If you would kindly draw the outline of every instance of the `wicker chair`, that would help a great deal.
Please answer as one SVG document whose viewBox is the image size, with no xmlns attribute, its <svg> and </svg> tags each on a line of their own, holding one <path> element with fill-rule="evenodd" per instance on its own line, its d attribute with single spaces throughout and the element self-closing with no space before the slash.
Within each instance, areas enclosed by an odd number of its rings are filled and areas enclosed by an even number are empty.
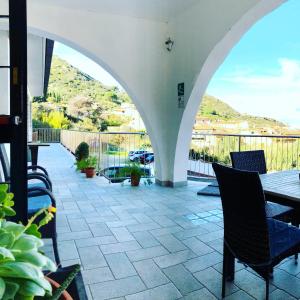
<svg viewBox="0 0 300 300">
<path fill-rule="evenodd" d="M 263 150 L 256 150 L 254 151 L 232 152 L 230 154 L 233 168 L 241 170 L 258 172 L 260 174 L 266 174 L 267 172 L 265 157 Z M 267 217 L 272 217 L 284 221 L 293 223 L 293 225 L 298 226 L 298 222 L 296 216 L 295 210 L 291 207 L 271 202 L 266 202 L 266 209 Z"/>
<path fill-rule="evenodd" d="M 43 172 L 30 172 L 27 174 L 28 186 L 28 217 L 30 218 L 36 212 L 42 208 L 46 208 L 52 206 L 56 207 L 56 201 L 52 193 L 52 184 L 49 178 L 47 171 L 43 168 L 39 166 L 35 166 Z M 60 260 L 58 250 L 57 240 L 56 225 L 56 214 L 54 214 L 54 219 L 45 226 L 41 228 L 41 233 L 43 238 L 48 239 L 52 239 L 53 248 L 55 260 L 57 265 L 60 265 Z M 4 145 L 0 143 L 0 160 L 2 171 L 4 176 L 4 180 L 0 178 L 2 182 L 10 183 L 10 166 L 9 162 Z M 33 166 L 28 166 L 28 170 L 32 170 Z M 34 184 L 29 182 L 34 181 Z"/>
<path fill-rule="evenodd" d="M 266 299 L 269 299 L 269 273 L 280 261 L 300 251 L 300 230 L 296 227 L 272 218 L 267 218 L 265 207 L 265 198 L 258 172 L 243 171 L 227 167 L 214 163 L 213 167 L 219 184 L 223 209 L 224 221 L 224 241 L 223 264 L 222 297 L 225 298 L 225 290 L 226 280 L 234 280 L 234 262 L 235 258 L 247 265 L 263 277 L 266 282 Z"/>
</svg>

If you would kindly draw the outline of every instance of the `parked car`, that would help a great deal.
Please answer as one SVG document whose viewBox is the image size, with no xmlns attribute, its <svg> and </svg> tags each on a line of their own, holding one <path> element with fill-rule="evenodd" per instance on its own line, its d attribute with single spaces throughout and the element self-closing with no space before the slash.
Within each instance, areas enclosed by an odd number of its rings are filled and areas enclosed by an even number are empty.
<svg viewBox="0 0 300 300">
<path fill-rule="evenodd" d="M 154 161 L 154 153 L 150 152 L 146 153 L 140 156 L 140 163 L 146 165 L 144 164 L 148 164 Z M 152 156 L 153 157 L 153 161 L 147 159 Z"/>
<path fill-rule="evenodd" d="M 130 161 L 138 162 L 140 161 L 140 157 L 144 154 L 148 152 L 144 150 L 138 150 L 136 151 L 130 151 L 128 157 Z"/>
<path fill-rule="evenodd" d="M 126 165 L 121 165 L 123 166 L 114 166 L 108 167 L 100 171 L 99 175 L 102 176 L 106 177 L 108 179 L 113 183 L 118 183 L 130 178 L 130 176 L 123 177 L 122 171 L 120 171 L 126 167 Z M 143 167 L 141 167 L 141 169 L 143 173 L 142 177 L 149 177 L 153 174 L 151 174 L 151 169 Z"/>
<path fill-rule="evenodd" d="M 146 158 L 146 163 L 144 164 L 149 164 L 154 162 L 154 154 L 152 154 L 147 157 Z"/>
</svg>

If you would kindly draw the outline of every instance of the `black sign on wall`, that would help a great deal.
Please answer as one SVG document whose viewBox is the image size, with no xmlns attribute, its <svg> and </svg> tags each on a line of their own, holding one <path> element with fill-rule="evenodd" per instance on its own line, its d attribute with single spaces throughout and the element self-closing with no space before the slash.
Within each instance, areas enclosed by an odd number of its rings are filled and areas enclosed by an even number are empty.
<svg viewBox="0 0 300 300">
<path fill-rule="evenodd" d="M 185 107 L 184 94 L 185 90 L 184 92 L 185 87 L 184 89 L 184 83 L 179 83 L 177 87 L 178 99 L 178 108 L 183 108 Z"/>
</svg>

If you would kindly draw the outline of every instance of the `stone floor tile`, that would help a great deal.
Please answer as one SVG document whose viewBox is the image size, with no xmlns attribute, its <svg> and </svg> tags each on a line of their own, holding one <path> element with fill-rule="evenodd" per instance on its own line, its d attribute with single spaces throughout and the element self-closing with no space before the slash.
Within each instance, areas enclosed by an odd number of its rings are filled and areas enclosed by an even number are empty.
<svg viewBox="0 0 300 300">
<path fill-rule="evenodd" d="M 186 239 L 182 241 L 186 246 L 192 250 L 195 254 L 200 256 L 214 251 L 212 248 L 211 248 L 206 244 L 200 241 L 196 238 L 195 237 L 191 237 L 191 238 Z"/>
<path fill-rule="evenodd" d="M 220 273 L 218 273 L 218 272 L 211 267 L 207 269 L 196 273 L 194 275 L 198 280 L 201 284 L 202 284 L 212 293 L 219 299 L 221 298 L 222 281 L 222 277 Z M 239 290 L 238 289 L 233 283 L 229 282 L 226 285 L 226 295 L 229 295 Z"/>
<path fill-rule="evenodd" d="M 187 269 L 192 272 L 195 272 L 203 270 L 218 263 L 222 261 L 223 259 L 222 255 L 221 255 L 217 252 L 212 252 L 196 258 L 190 260 L 184 264 Z"/>
<path fill-rule="evenodd" d="M 85 231 L 89 230 L 89 227 L 84 219 L 71 219 L 69 220 L 68 220 L 71 231 L 76 232 L 81 231 Z"/>
<path fill-rule="evenodd" d="M 186 229 L 182 231 L 175 233 L 174 236 L 179 239 L 185 239 L 196 236 L 208 233 L 209 232 L 205 229 L 201 228 L 189 228 L 191 229 Z"/>
<path fill-rule="evenodd" d="M 161 245 L 160 244 L 149 232 L 145 231 L 140 231 L 142 232 L 136 232 L 132 233 L 132 234 L 136 240 L 143 248 L 147 248 L 157 246 Z"/>
<path fill-rule="evenodd" d="M 139 224 L 135 225 L 131 225 L 127 226 L 127 229 L 132 233 L 141 231 L 145 231 L 157 229 L 161 228 L 161 226 L 156 223 L 152 222 L 153 223 Z"/>
<path fill-rule="evenodd" d="M 87 270 L 84 270 L 83 269 L 82 274 L 85 284 L 91 284 L 108 281 L 113 280 L 115 280 L 111 271 L 108 267 L 101 267 L 103 268 L 99 268 Z"/>
<path fill-rule="evenodd" d="M 243 291 L 241 290 L 238 291 L 232 294 L 227 296 L 226 298 L 225 296 L 225 300 L 251 300 L 255 299 Z M 273 299 L 272 297 L 271 299 Z"/>
<path fill-rule="evenodd" d="M 104 236 L 102 237 L 95 237 L 83 239 L 76 240 L 75 242 L 77 247 L 79 248 L 92 246 L 109 244 L 116 243 L 118 242 L 114 236 Z"/>
<path fill-rule="evenodd" d="M 207 243 L 213 241 L 217 239 L 223 238 L 223 233 L 224 233 L 223 229 L 221 230 L 214 231 L 206 234 L 205 234 L 197 236 L 198 239 L 202 241 Z"/>
<path fill-rule="evenodd" d="M 115 228 L 110 228 L 111 231 L 118 241 L 119 242 L 123 242 L 135 240 L 133 236 L 127 229 L 128 228 L 122 227 L 117 227 Z"/>
<path fill-rule="evenodd" d="M 169 218 L 163 215 L 161 216 L 154 216 L 150 218 L 154 219 L 152 220 L 161 226 L 164 227 L 169 227 L 176 226 L 177 224 Z"/>
<path fill-rule="evenodd" d="M 282 290 L 278 289 L 274 290 L 271 294 L 270 292 L 270 299 L 273 300 L 295 300 L 298 299 L 290 295 L 286 292 Z"/>
<path fill-rule="evenodd" d="M 107 266 L 107 264 L 105 259 L 98 246 L 90 246 L 92 247 L 88 247 L 80 248 L 78 249 L 81 261 L 84 268 L 85 269 L 93 269 L 95 268 Z"/>
<path fill-rule="evenodd" d="M 115 278 L 118 279 L 127 277 L 132 276 L 137 274 L 136 271 L 131 263 L 125 253 L 112 253 L 114 254 L 109 254 L 105 255 L 106 260 L 113 273 Z"/>
<path fill-rule="evenodd" d="M 154 246 L 156 247 L 145 248 L 127 252 L 127 255 L 131 261 L 136 261 L 148 259 L 160 256 L 168 253 L 168 252 L 164 247 L 160 246 Z"/>
<path fill-rule="evenodd" d="M 191 293 L 190 293 L 181 299 L 184 300 L 217 300 L 217 299 L 210 291 L 205 288 L 202 288 L 202 289 L 195 291 Z M 242 300 L 244 299 L 239 299 Z"/>
<path fill-rule="evenodd" d="M 277 268 L 274 272 L 274 277 L 272 282 L 274 285 L 280 289 L 287 291 L 291 295 L 298 299 L 300 299 L 300 278 L 293 276 L 290 274 L 282 270 Z"/>
<path fill-rule="evenodd" d="M 102 223 L 97 223 L 89 224 L 90 229 L 94 237 L 103 236 L 109 236 L 113 234 L 104 222 Z"/>
<path fill-rule="evenodd" d="M 176 252 L 187 249 L 187 248 L 182 242 L 177 239 L 172 235 L 170 234 L 166 234 L 168 235 L 162 235 L 156 236 L 156 239 L 170 252 Z"/>
<path fill-rule="evenodd" d="M 118 227 L 122 227 L 130 225 L 135 225 L 139 223 L 134 219 L 127 219 L 129 220 L 116 221 L 106 222 L 106 225 L 110 228 Z"/>
<path fill-rule="evenodd" d="M 235 273 L 235 285 L 237 286 L 251 296 L 257 299 L 264 299 L 265 297 L 265 281 L 260 277 L 251 273 L 248 269 L 244 269 Z M 270 285 L 270 292 L 271 292 L 275 289 L 274 286 Z"/>
<path fill-rule="evenodd" d="M 146 289 L 146 287 L 138 276 L 133 276 L 127 278 L 110 281 L 94 284 L 90 285 L 91 295 L 92 293 L 93 298 L 97 300 L 101 300 L 115 298 L 124 296 L 140 292 Z"/>
<path fill-rule="evenodd" d="M 163 235 L 170 234 L 182 231 L 183 229 L 179 226 L 173 226 L 171 227 L 167 227 L 151 230 L 150 233 L 155 237 L 157 237 Z"/>
<path fill-rule="evenodd" d="M 59 242 L 58 247 L 60 258 L 62 261 L 65 260 L 78 259 L 79 257 L 79 255 L 74 241 L 62 241 L 64 242 Z"/>
<path fill-rule="evenodd" d="M 180 265 L 172 266 L 164 269 L 163 271 L 167 276 L 174 284 L 179 291 L 180 291 L 182 295 L 186 295 L 203 287 L 203 285 L 199 283 L 199 282 L 181 263 Z"/>
<path fill-rule="evenodd" d="M 176 253 L 169 254 L 161 256 L 154 258 L 154 260 L 158 265 L 161 268 L 165 268 L 182 263 L 183 263 L 196 256 L 192 251 L 188 250 L 184 250 Z"/>
<path fill-rule="evenodd" d="M 166 277 L 160 269 L 154 262 L 152 259 L 148 259 L 150 260 L 145 260 L 139 261 L 134 263 L 134 266 L 138 273 L 141 278 L 148 288 L 152 288 L 161 285 L 165 284 L 169 282 L 168 278 Z"/>
<path fill-rule="evenodd" d="M 298 262 L 296 265 L 294 257 L 290 257 L 292 258 L 288 259 L 281 264 L 280 264 L 279 268 L 287 272 L 292 275 L 298 275 L 300 272 L 300 264 L 298 260 Z M 299 258 L 297 259 L 299 260 Z"/>
<path fill-rule="evenodd" d="M 153 299 L 160 300 L 173 300 L 181 298 L 182 295 L 180 293 L 173 284 L 169 283 L 169 284 L 164 285 L 151 289 L 135 294 L 124 297 L 128 300 L 155 300 Z"/>
<path fill-rule="evenodd" d="M 127 242 L 118 243 L 102 245 L 101 244 L 100 248 L 103 254 L 107 254 L 114 253 L 130 251 L 134 250 L 141 249 L 141 246 L 135 241 L 129 241 Z"/>
<path fill-rule="evenodd" d="M 80 239 L 92 237 L 93 236 L 91 232 L 92 231 L 87 230 L 85 231 L 73 232 L 59 233 L 58 236 L 58 241 L 64 241 Z"/>
</svg>

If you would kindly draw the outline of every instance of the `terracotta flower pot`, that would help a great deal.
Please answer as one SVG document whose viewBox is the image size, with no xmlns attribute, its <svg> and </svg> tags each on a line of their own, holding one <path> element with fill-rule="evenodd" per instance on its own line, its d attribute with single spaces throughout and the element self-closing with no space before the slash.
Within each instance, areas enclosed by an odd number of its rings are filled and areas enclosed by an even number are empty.
<svg viewBox="0 0 300 300">
<path fill-rule="evenodd" d="M 51 285 L 53 289 L 53 291 L 59 287 L 60 287 L 60 284 L 58 283 L 52 279 L 46 276 L 45 277 L 49 282 Z M 62 300 L 73 300 L 73 299 L 70 294 L 66 291 L 64 291 L 59 299 Z"/>
<path fill-rule="evenodd" d="M 131 177 L 131 186 L 139 186 L 141 176 L 140 175 L 136 175 L 132 174 Z"/>
<path fill-rule="evenodd" d="M 86 168 L 85 171 L 87 179 L 88 178 L 93 178 L 95 174 L 95 168 Z"/>
</svg>

